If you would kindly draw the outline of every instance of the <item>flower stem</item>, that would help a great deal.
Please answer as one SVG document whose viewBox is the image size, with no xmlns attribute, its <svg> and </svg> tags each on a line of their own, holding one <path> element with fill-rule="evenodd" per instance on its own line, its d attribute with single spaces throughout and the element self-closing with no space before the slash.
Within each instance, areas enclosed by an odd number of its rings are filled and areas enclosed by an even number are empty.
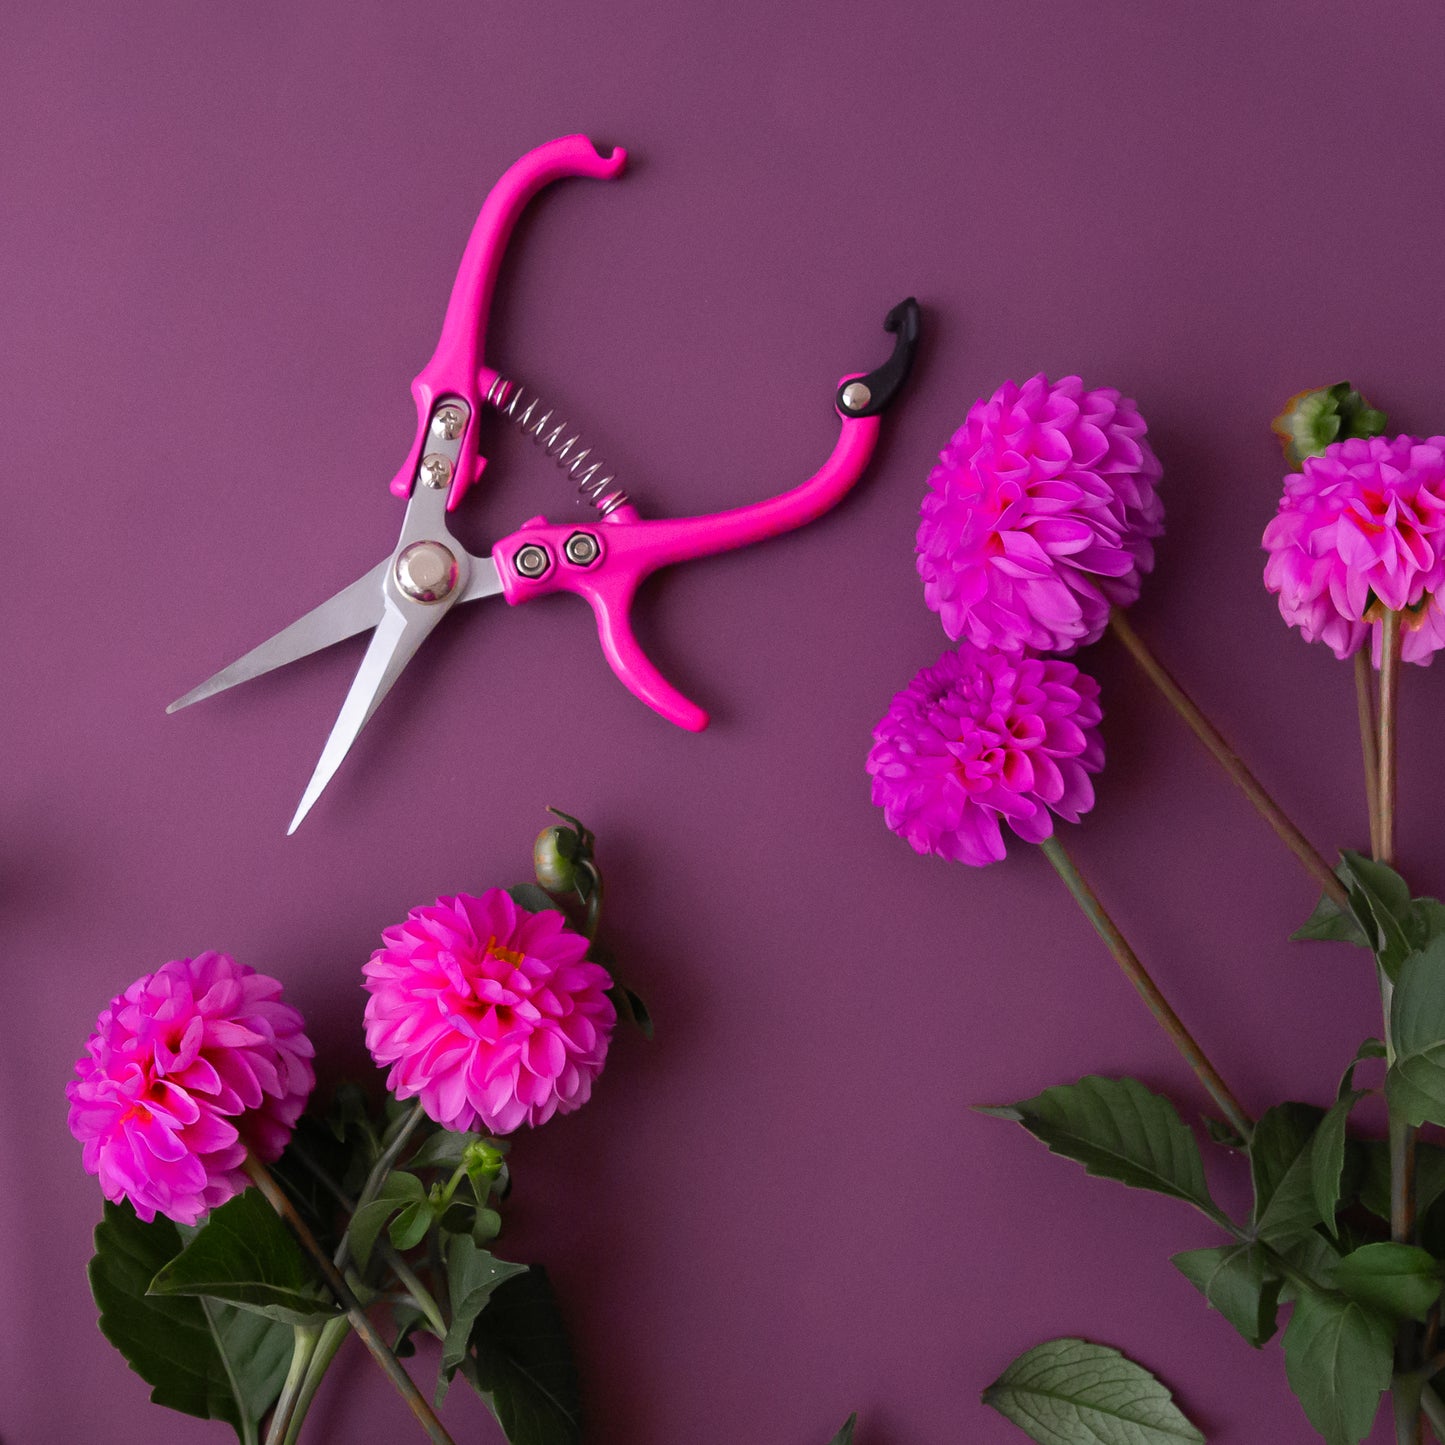
<svg viewBox="0 0 1445 1445">
<path fill-rule="evenodd" d="M 1108 912 L 1078 870 L 1056 835 L 1043 839 L 1040 848 L 1163 1029 L 1237 1133 L 1247 1142 L 1252 1132 L 1252 1121 L 1158 988 Z"/>
<path fill-rule="evenodd" d="M 405 1147 L 411 1135 L 424 1116 L 423 1106 L 418 1100 L 372 1167 L 353 1210 L 352 1215 L 376 1198 L 390 1171 Z M 343 1237 L 333 1260 L 337 1269 L 344 1269 L 350 1254 L 350 1238 L 348 1232 Z"/>
<path fill-rule="evenodd" d="M 312 1351 L 280 1445 L 297 1445 L 305 1419 L 315 1395 L 326 1372 L 350 1329 L 349 1321 L 344 1317 L 337 1317 L 322 1326 L 318 1339 Z"/>
<path fill-rule="evenodd" d="M 1342 909 L 1349 907 L 1345 889 L 1322 856 L 1272 798 L 1215 727 L 1141 639 L 1117 607 L 1110 614 L 1110 628 L 1146 674 L 1226 772 L 1295 855 L 1327 895 Z"/>
<path fill-rule="evenodd" d="M 315 1353 L 322 1326 L 295 1326 L 292 1358 L 288 1373 L 272 1414 L 266 1437 L 266 1445 L 282 1445 L 291 1423 L 309 1366 Z"/>
<path fill-rule="evenodd" d="M 346 1318 L 403 1397 L 434 1445 L 455 1445 L 395 1356 L 386 1346 L 338 1269 L 264 1165 L 253 1156 L 247 1156 L 245 1171 L 275 1210 L 289 1226 L 317 1265 L 332 1292 L 345 1311 Z"/>
<path fill-rule="evenodd" d="M 1385 615 L 1382 631 L 1380 678 L 1379 761 L 1378 801 L 1380 838 L 1376 856 L 1379 861 L 1392 865 L 1394 860 L 1396 785 L 1397 700 L 1400 674 L 1400 613 L 1388 610 Z"/>
<path fill-rule="evenodd" d="M 1378 856 L 1380 849 L 1379 826 L 1379 760 L 1373 668 L 1367 650 L 1361 649 L 1354 654 L 1357 710 L 1364 771 L 1372 856 Z"/>
</svg>

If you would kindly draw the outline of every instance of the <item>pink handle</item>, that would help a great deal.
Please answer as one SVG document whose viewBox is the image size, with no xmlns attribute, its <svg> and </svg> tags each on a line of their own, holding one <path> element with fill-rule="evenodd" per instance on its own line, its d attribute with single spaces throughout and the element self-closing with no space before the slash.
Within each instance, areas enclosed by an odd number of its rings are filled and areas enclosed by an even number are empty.
<svg viewBox="0 0 1445 1445">
<path fill-rule="evenodd" d="M 418 434 L 405 462 L 390 484 L 394 495 L 409 497 L 421 458 L 433 409 L 440 397 L 457 396 L 466 401 L 470 413 L 447 501 L 448 510 L 454 509 L 486 465 L 476 445 L 476 419 L 481 407 L 476 381 L 483 364 L 483 345 L 490 308 L 503 253 L 517 220 L 530 199 L 548 183 L 567 176 L 613 178 L 625 167 L 626 151 L 618 147 L 605 157 L 586 136 L 574 135 L 551 141 L 527 153 L 506 170 L 487 196 L 463 254 L 434 355 L 411 385 L 418 412 Z"/>
<path fill-rule="evenodd" d="M 630 606 L 641 581 L 662 566 L 739 547 L 792 530 L 820 516 L 838 502 L 860 476 L 875 447 L 880 424 L 878 416 L 855 418 L 841 415 L 841 433 L 830 457 L 810 479 L 787 493 L 752 505 L 697 518 L 643 520 L 631 506 L 620 507 L 598 525 L 558 525 L 536 517 L 497 544 L 493 554 L 507 601 L 513 606 L 561 590 L 585 597 L 596 615 L 602 650 L 615 673 L 634 695 L 668 720 L 690 731 L 705 729 L 709 715 L 671 686 L 644 654 L 630 627 Z"/>
</svg>

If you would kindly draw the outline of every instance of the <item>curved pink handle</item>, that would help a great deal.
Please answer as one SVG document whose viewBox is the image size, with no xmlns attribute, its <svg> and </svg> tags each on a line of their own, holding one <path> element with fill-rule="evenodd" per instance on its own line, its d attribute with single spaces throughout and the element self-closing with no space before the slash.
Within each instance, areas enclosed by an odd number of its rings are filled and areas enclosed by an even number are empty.
<svg viewBox="0 0 1445 1445">
<path fill-rule="evenodd" d="M 833 507 L 859 478 L 875 447 L 880 424 L 878 416 L 854 418 L 841 415 L 841 433 L 830 457 L 812 477 L 791 491 L 756 504 L 697 518 L 644 520 L 629 506 L 619 508 L 598 525 L 557 525 L 537 517 L 497 544 L 493 554 L 507 601 L 513 606 L 561 590 L 585 597 L 596 615 L 601 645 L 612 669 L 633 694 L 669 721 L 694 732 L 707 727 L 708 715 L 669 684 L 643 652 L 630 627 L 630 607 L 638 587 L 649 574 L 666 565 L 739 547 L 797 528 Z"/>
<path fill-rule="evenodd" d="M 411 384 L 418 411 L 418 433 L 405 462 L 389 485 L 394 495 L 409 497 L 420 461 L 432 411 L 438 399 L 452 394 L 466 400 L 470 413 L 447 501 L 448 511 L 455 507 L 486 465 L 476 446 L 476 417 L 481 408 L 476 382 L 483 363 L 483 344 L 493 294 L 505 247 L 526 204 L 548 183 L 567 176 L 613 178 L 625 167 L 626 151 L 618 147 L 605 157 L 587 136 L 573 135 L 549 142 L 527 153 L 506 170 L 487 196 L 464 251 L 444 319 L 441 335 L 435 354 Z"/>
</svg>

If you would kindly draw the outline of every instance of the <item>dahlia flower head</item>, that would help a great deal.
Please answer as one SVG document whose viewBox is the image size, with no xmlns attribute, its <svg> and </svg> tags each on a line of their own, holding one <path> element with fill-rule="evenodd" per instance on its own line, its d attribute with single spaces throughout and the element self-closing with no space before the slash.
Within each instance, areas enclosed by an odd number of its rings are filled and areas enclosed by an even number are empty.
<svg viewBox="0 0 1445 1445">
<path fill-rule="evenodd" d="M 1321 456 L 1304 458 L 1302 471 L 1287 474 L 1278 512 L 1263 532 L 1265 586 L 1277 596 L 1282 617 L 1308 640 L 1325 642 L 1341 660 L 1358 651 L 1373 630 L 1376 660 L 1384 609 L 1402 612 L 1402 658 L 1425 665 L 1445 642 L 1445 613 L 1437 596 L 1445 580 L 1445 436 L 1422 439 L 1404 436 L 1348 439 L 1328 446 Z"/>
<path fill-rule="evenodd" d="M 1041 373 L 1021 385 L 1006 381 L 989 399 L 976 401 L 929 476 L 917 536 L 917 565 L 928 607 L 938 613 L 948 636 L 982 647 L 1064 653 L 1099 639 L 1112 608 L 1132 604 L 1154 560 L 1152 541 L 1163 532 L 1163 508 L 1155 489 L 1163 470 L 1145 439 L 1147 427 L 1135 403 L 1111 388 L 1087 389 L 1077 375 L 1052 383 Z"/>
<path fill-rule="evenodd" d="M 128 1197 L 140 1219 L 150 1222 L 159 1213 L 187 1226 L 244 1189 L 249 1181 L 243 1167 L 248 1151 L 267 1163 L 281 1155 L 314 1084 L 313 1051 L 300 1014 L 281 1000 L 281 983 L 220 953 L 206 952 L 195 958 L 169 961 L 115 998 L 101 1014 L 67 1090 L 70 1130 L 83 1145 L 83 1167 L 99 1176 L 105 1196 L 115 1203 Z"/>
<path fill-rule="evenodd" d="M 491 888 L 479 897 L 457 895 L 411 911 L 404 922 L 383 932 L 383 945 L 362 969 L 370 996 L 365 1011 L 366 1043 L 379 1067 L 390 1067 L 388 1086 L 398 1099 L 419 1098 L 427 1115 L 446 1128 L 506 1134 L 524 1123 L 535 1125 L 582 1106 L 603 1066 L 617 1014 L 606 993 L 612 982 L 605 968 L 585 958 L 589 943 L 556 911 L 531 912 L 516 905 L 505 891 Z"/>
<path fill-rule="evenodd" d="M 1067 660 L 985 650 L 962 641 L 897 694 L 876 729 L 866 765 L 872 780 L 872 801 L 883 808 L 887 826 L 921 852 L 981 867 L 1002 859 L 1006 851 L 1000 824 L 1006 822 L 1021 839 L 1035 844 L 1052 835 L 1054 815 L 1075 823 L 1095 802 L 1090 775 L 1103 767 L 1098 684 Z"/>
</svg>

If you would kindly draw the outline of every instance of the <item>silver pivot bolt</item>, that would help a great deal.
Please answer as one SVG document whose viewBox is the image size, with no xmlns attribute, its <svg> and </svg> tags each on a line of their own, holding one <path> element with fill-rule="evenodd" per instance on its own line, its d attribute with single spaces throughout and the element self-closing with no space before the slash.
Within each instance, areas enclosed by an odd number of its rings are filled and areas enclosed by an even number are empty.
<svg viewBox="0 0 1445 1445">
<path fill-rule="evenodd" d="M 432 541 L 420 541 L 404 549 L 396 559 L 394 570 L 396 583 L 401 592 L 414 600 L 429 603 L 444 600 L 455 588 L 458 576 L 457 560 L 453 553 L 442 544 Z"/>
<path fill-rule="evenodd" d="M 850 411 L 860 411 L 871 402 L 871 392 L 867 385 L 860 381 L 854 381 L 844 388 L 841 399 L 844 407 Z"/>
<path fill-rule="evenodd" d="M 431 453 L 423 458 L 419 470 L 419 479 L 422 485 L 429 488 L 439 489 L 449 485 L 453 471 L 451 459 L 440 453 Z"/>
<path fill-rule="evenodd" d="M 577 565 L 586 566 L 595 560 L 599 554 L 600 549 L 596 538 L 585 532 L 577 532 L 568 538 L 564 547 L 565 554 L 570 561 Z"/>
<path fill-rule="evenodd" d="M 514 559 L 516 570 L 523 576 L 533 579 L 540 577 L 546 572 L 549 564 L 547 555 L 542 547 L 530 543 L 519 550 Z"/>
<path fill-rule="evenodd" d="M 455 440 L 461 436 L 465 423 L 465 415 L 461 409 L 455 406 L 443 406 L 433 416 L 431 426 L 432 433 L 445 440 Z"/>
</svg>

